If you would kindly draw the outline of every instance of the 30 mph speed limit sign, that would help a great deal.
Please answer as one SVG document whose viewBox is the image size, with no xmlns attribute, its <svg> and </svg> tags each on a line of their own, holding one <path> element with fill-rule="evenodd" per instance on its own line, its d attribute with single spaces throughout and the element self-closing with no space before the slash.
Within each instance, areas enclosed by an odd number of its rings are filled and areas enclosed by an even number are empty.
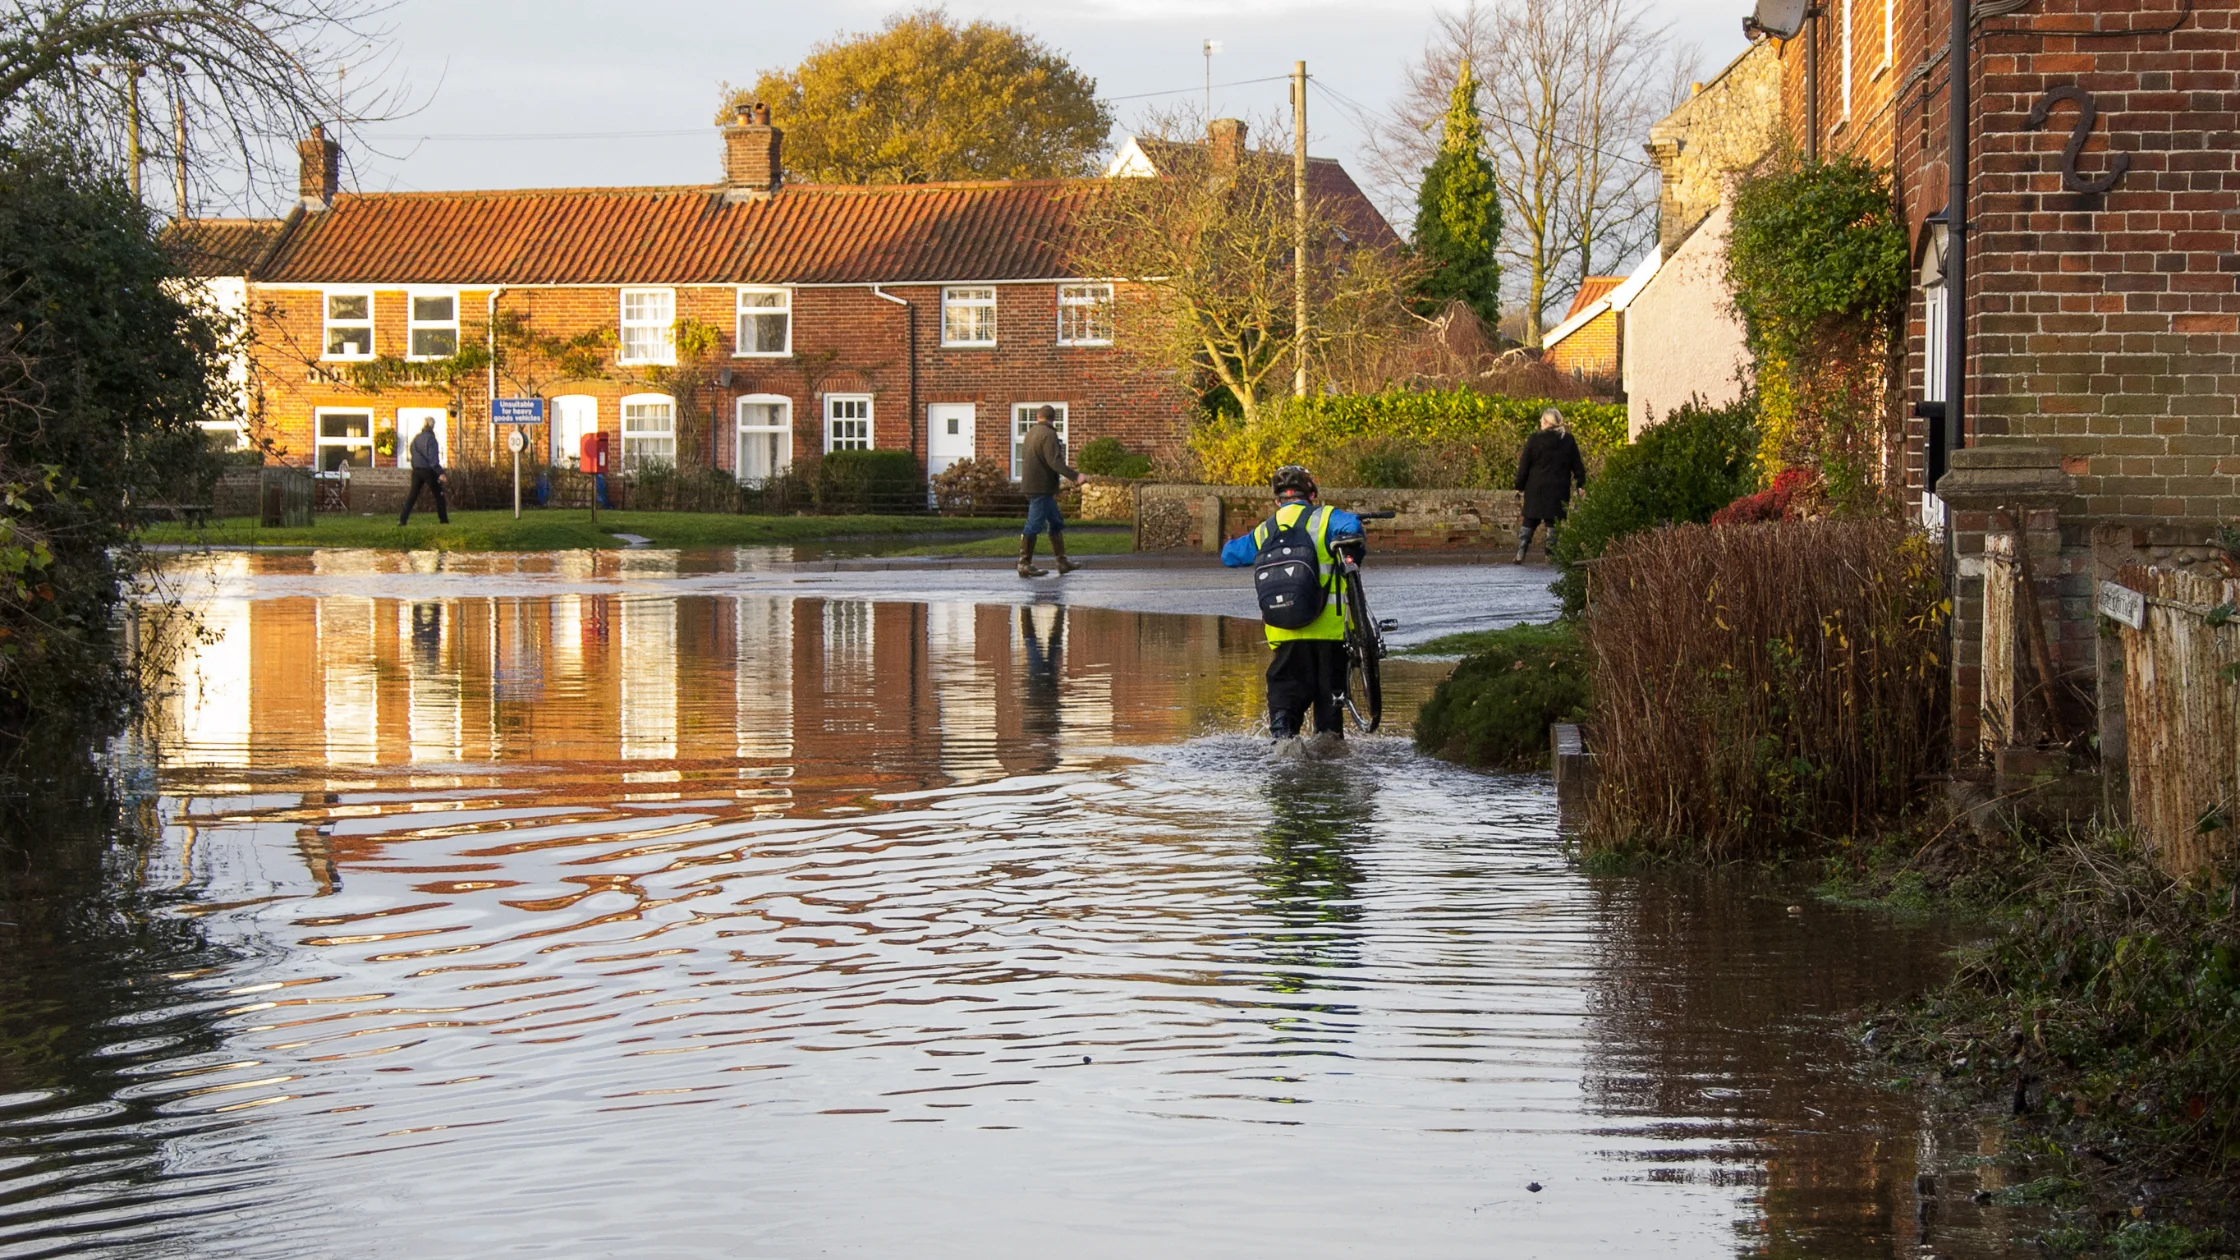
<svg viewBox="0 0 2240 1260">
<path fill-rule="evenodd" d="M 513 453 L 518 454 L 526 450 L 528 443 L 527 434 L 521 429 L 517 427 L 509 430 L 507 441 L 508 449 Z"/>
</svg>

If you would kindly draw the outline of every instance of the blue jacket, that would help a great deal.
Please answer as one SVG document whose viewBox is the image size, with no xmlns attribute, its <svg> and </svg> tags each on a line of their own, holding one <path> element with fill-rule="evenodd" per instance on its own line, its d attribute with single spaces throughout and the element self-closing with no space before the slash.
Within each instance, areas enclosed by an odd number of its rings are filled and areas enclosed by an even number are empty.
<svg viewBox="0 0 2240 1260">
<path fill-rule="evenodd" d="M 1363 525 L 1358 517 L 1341 509 L 1330 508 L 1328 540 L 1333 547 L 1345 541 L 1362 542 L 1365 538 Z M 1221 553 L 1222 563 L 1228 567 L 1246 567 L 1254 564 L 1259 553 L 1251 530 L 1227 543 Z"/>
</svg>

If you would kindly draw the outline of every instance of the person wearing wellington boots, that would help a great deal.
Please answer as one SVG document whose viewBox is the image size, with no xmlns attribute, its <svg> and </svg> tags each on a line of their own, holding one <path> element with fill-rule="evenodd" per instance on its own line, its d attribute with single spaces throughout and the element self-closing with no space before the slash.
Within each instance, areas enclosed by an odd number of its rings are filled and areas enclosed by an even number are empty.
<svg viewBox="0 0 2240 1260">
<path fill-rule="evenodd" d="M 1028 516 L 1022 536 L 1017 573 L 1023 580 L 1047 576 L 1048 572 L 1033 565 L 1036 540 L 1046 527 L 1049 533 L 1052 553 L 1061 576 L 1081 567 L 1067 557 L 1064 539 L 1064 522 L 1055 497 L 1062 481 L 1079 486 L 1082 475 L 1067 463 L 1064 443 L 1055 430 L 1056 409 L 1044 404 L 1023 438 L 1020 460 L 1022 489 L 1028 498 Z"/>
<path fill-rule="evenodd" d="M 1266 638 L 1274 655 L 1266 674 L 1269 722 L 1277 758 L 1323 760 L 1346 756 L 1340 709 L 1346 663 L 1343 619 L 1337 593 L 1338 555 L 1343 552 L 1359 564 L 1365 551 L 1364 526 L 1355 514 L 1316 503 L 1320 488 L 1307 468 L 1289 464 L 1272 475 L 1277 510 L 1252 531 L 1226 543 L 1220 558 L 1227 567 L 1256 566 Z M 1280 602 L 1297 616 L 1271 611 L 1271 589 L 1285 580 L 1274 569 L 1294 570 L 1303 589 L 1299 598 L 1284 596 Z M 1304 720 L 1311 709 L 1316 729 L 1312 739 L 1301 739 Z"/>
<path fill-rule="evenodd" d="M 1534 534 L 1543 524 L 1547 527 L 1547 546 L 1553 547 L 1557 527 L 1567 514 L 1567 506 L 1575 484 L 1582 488 L 1586 483 L 1586 469 L 1577 442 L 1563 426 L 1561 411 L 1551 406 L 1541 414 L 1539 431 L 1529 436 L 1521 451 L 1515 489 L 1522 495 L 1521 522 L 1516 560 L 1523 565 Z"/>
</svg>

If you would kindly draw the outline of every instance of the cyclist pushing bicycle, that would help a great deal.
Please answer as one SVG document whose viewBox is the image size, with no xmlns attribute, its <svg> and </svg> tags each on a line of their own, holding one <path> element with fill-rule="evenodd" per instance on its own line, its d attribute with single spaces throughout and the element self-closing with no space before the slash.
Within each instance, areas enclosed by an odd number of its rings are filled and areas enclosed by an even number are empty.
<svg viewBox="0 0 2240 1260">
<path fill-rule="evenodd" d="M 1366 666 L 1372 714 L 1376 703 L 1373 661 L 1383 650 L 1359 592 L 1358 567 L 1365 554 L 1364 527 L 1356 514 L 1317 503 L 1319 488 L 1307 468 L 1288 464 L 1273 475 L 1272 488 L 1278 502 L 1274 513 L 1249 533 L 1228 542 L 1220 556 L 1227 567 L 1255 567 L 1255 586 L 1273 659 L 1267 671 L 1269 725 L 1280 756 L 1292 750 L 1315 756 L 1343 755 L 1340 707 L 1354 707 L 1356 723 L 1375 730 L 1375 717 L 1365 718 L 1351 696 L 1367 642 L 1375 638 Z M 1311 708 L 1316 734 L 1304 744 L 1298 742 Z"/>
</svg>

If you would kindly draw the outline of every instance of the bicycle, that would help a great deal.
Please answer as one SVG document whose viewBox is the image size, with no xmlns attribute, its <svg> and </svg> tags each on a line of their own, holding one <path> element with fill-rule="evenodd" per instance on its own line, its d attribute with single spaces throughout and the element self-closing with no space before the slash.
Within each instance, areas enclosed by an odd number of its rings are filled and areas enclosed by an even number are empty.
<svg viewBox="0 0 2240 1260">
<path fill-rule="evenodd" d="M 1380 728 L 1382 715 L 1381 661 L 1387 654 L 1383 633 L 1399 628 L 1396 619 L 1377 620 L 1370 610 L 1358 563 L 1350 556 L 1341 554 L 1338 559 L 1337 584 L 1344 627 L 1345 663 L 1344 680 L 1338 697 L 1358 730 L 1371 734 Z M 1394 518 L 1395 511 L 1355 514 L 1362 520 Z"/>
</svg>

